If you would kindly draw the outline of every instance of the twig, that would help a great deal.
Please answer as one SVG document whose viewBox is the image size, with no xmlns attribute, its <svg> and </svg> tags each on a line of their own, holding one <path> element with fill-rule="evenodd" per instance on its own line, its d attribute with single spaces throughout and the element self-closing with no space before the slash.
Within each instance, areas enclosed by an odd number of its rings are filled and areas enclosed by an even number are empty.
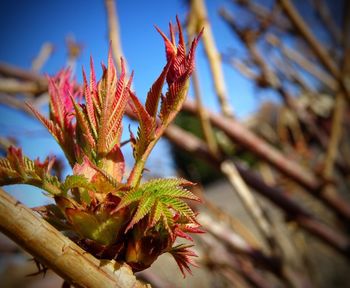
<svg viewBox="0 0 350 288">
<path fill-rule="evenodd" d="M 316 38 L 311 31 L 308 26 L 302 18 L 293 4 L 290 0 L 278 0 L 278 1 L 288 17 L 293 24 L 301 35 L 306 41 L 310 46 L 315 53 L 319 58 L 322 64 L 337 78 L 340 76 L 339 71 L 333 60 L 330 57 L 327 52 L 323 47 L 324 47 Z"/>
<path fill-rule="evenodd" d="M 236 234 L 231 231 L 228 231 L 226 226 L 211 219 L 208 215 L 201 214 L 199 217 L 200 222 L 206 230 L 208 232 L 214 236 L 230 250 L 236 255 L 241 254 L 249 258 L 253 263 L 262 268 L 274 274 L 278 277 L 284 280 L 289 284 L 293 283 L 291 287 L 311 287 L 310 282 L 305 276 L 303 280 L 299 279 L 301 275 L 297 275 L 294 271 L 282 265 L 281 259 L 273 257 L 266 255 L 261 251 L 253 248 L 246 244 L 242 246 L 241 240 Z M 298 284 L 302 281 L 304 285 Z"/>
<path fill-rule="evenodd" d="M 335 91 L 337 88 L 337 84 L 336 80 L 327 73 L 322 70 L 313 63 L 299 53 L 282 44 L 282 43 L 276 36 L 272 34 L 268 34 L 266 37 L 266 41 L 270 44 L 276 47 L 279 47 L 283 55 L 294 62 L 299 66 L 309 73 L 315 77 L 330 88 L 331 90 Z"/>
<path fill-rule="evenodd" d="M 109 34 L 109 38 L 111 42 L 111 46 L 114 58 L 116 62 L 119 73 L 121 70 L 121 65 L 119 59 L 124 56 L 122 49 L 120 38 L 119 24 L 117 10 L 115 0 L 105 0 L 105 4 L 107 13 L 108 23 Z"/>
<path fill-rule="evenodd" d="M 332 179 L 333 173 L 334 163 L 335 163 L 338 151 L 338 145 L 340 141 L 342 133 L 342 128 L 345 110 L 346 104 L 344 97 L 342 92 L 338 92 L 336 96 L 332 120 L 331 133 L 329 142 L 326 153 L 323 173 L 323 177 L 328 181 Z"/>
<path fill-rule="evenodd" d="M 221 116 L 208 111 L 209 118 L 214 126 L 225 132 L 227 136 L 240 145 L 267 162 L 284 174 L 292 179 L 311 192 L 312 195 L 321 200 L 328 206 L 334 210 L 337 214 L 341 215 L 346 219 L 350 219 L 350 205 L 343 199 L 336 195 L 323 195 L 322 193 L 318 193 L 323 184 L 318 179 L 313 173 L 307 170 L 292 160 L 288 159 L 278 150 L 257 136 L 234 119 L 227 119 Z M 195 113 L 196 109 L 194 104 L 187 100 L 183 105 L 183 109 L 192 113 Z"/>
<path fill-rule="evenodd" d="M 251 246 L 258 249 L 261 249 L 261 245 L 258 240 L 246 226 L 244 226 L 242 222 L 236 218 L 232 217 L 233 216 L 227 213 L 211 201 L 206 197 L 204 197 L 204 201 L 206 209 L 208 209 L 210 212 L 212 214 L 217 218 L 228 224 L 231 229 L 237 233 Z"/>
<path fill-rule="evenodd" d="M 31 111 L 28 107 L 24 102 L 23 100 L 19 100 L 13 96 L 11 95 L 5 94 L 0 92 L 0 104 L 3 104 L 13 108 L 24 112 L 27 114 L 32 116 L 33 115 Z"/>
<path fill-rule="evenodd" d="M 0 92 L 14 94 L 18 93 L 31 94 L 38 94 L 36 93 L 41 92 L 43 91 L 39 91 L 39 87 L 38 86 L 35 82 L 29 81 L 19 81 L 16 79 L 4 78 L 0 78 Z"/>
<path fill-rule="evenodd" d="M 82 52 L 83 46 L 84 45 L 82 45 L 76 41 L 73 35 L 68 35 L 66 38 L 66 44 L 68 52 L 68 57 L 66 67 L 70 69 L 70 72 L 71 70 L 73 75 L 75 72 L 77 61 L 78 58 Z"/>
<path fill-rule="evenodd" d="M 218 154 L 219 152 L 218 146 L 215 137 L 215 135 L 210 122 L 208 118 L 207 112 L 204 108 L 203 106 L 200 88 L 199 79 L 198 80 L 199 75 L 195 69 L 192 74 L 192 80 L 196 102 L 198 114 L 200 120 L 201 126 L 203 133 L 205 139 L 208 144 L 210 150 L 211 150 L 213 154 Z"/>
<path fill-rule="evenodd" d="M 211 66 L 211 70 L 215 85 L 216 93 L 220 103 L 223 115 L 229 118 L 233 118 L 233 110 L 227 100 L 226 87 L 221 66 L 221 60 L 214 41 L 209 22 L 208 23 L 206 8 L 203 0 L 193 0 L 191 3 L 191 13 L 197 23 L 197 27 L 204 26 L 205 31 L 203 37 L 204 46 Z M 248 213 L 252 218 L 254 222 L 270 247 L 273 242 L 273 236 L 269 224 L 264 214 L 260 205 L 256 200 L 254 196 L 237 171 L 235 165 L 229 160 L 221 164 L 220 168 L 224 175 L 228 178 L 230 183 L 243 203 Z M 201 106 L 202 114 L 207 115 L 207 112 Z"/>
<path fill-rule="evenodd" d="M 311 0 L 312 3 L 316 12 L 317 12 L 320 18 L 323 22 L 324 24 L 324 28 L 326 29 L 337 44 L 341 44 L 343 40 L 341 31 L 335 22 L 327 5 L 326 1 L 322 0 Z"/>
<path fill-rule="evenodd" d="M 350 244 L 348 239 L 340 233 L 333 230 L 318 220 L 298 204 L 288 197 L 285 192 L 277 188 L 269 186 L 264 182 L 254 173 L 236 163 L 237 169 L 246 183 L 283 210 L 290 220 L 296 221 L 301 227 L 313 234 L 320 239 L 348 258 L 350 258 Z M 207 145 L 203 142 L 193 135 L 171 124 L 164 135 L 175 145 L 197 157 L 207 161 L 215 167 L 220 167 L 220 161 L 209 152 Z"/>
<path fill-rule="evenodd" d="M 341 90 L 346 96 L 348 101 L 350 101 L 350 92 L 343 78 L 342 79 L 342 74 L 340 70 L 336 65 L 327 52 L 323 47 L 323 46 L 314 36 L 306 23 L 302 18 L 293 4 L 290 0 L 278 0 L 278 1 L 288 17 L 300 34 L 310 46 L 320 61 L 332 74 L 339 82 Z"/>
<path fill-rule="evenodd" d="M 338 149 L 338 145 L 341 139 L 343 123 L 346 105 L 343 92 L 339 91 L 336 95 L 335 103 L 333 111 L 332 124 L 331 134 L 329 144 L 327 148 L 325 163 L 324 172 L 323 176 L 327 179 L 331 178 L 333 174 L 333 168 L 337 155 Z M 344 48 L 343 65 L 342 70 L 345 76 L 348 71 L 349 71 L 350 67 L 350 54 L 349 56 L 350 48 L 350 39 L 347 37 L 345 37 L 344 42 Z M 350 35 L 350 5 L 346 4 L 349 6 L 345 8 L 344 20 L 344 35 Z"/>
<path fill-rule="evenodd" d="M 271 13 L 268 9 L 254 1 L 248 0 L 233 0 L 233 2 L 234 2 L 242 7 L 244 7 L 257 18 L 261 21 L 259 22 L 265 22 L 267 18 L 268 19 L 273 22 L 276 26 L 284 31 L 286 31 L 291 29 L 291 25 L 289 21 L 281 15 L 277 15 L 280 17 L 271 17 Z"/>
<path fill-rule="evenodd" d="M 327 181 L 333 180 L 333 172 L 338 152 L 338 148 L 342 135 L 344 117 L 347 105 L 345 101 L 343 92 L 340 89 L 336 95 L 335 104 L 333 110 L 331 132 L 330 138 L 327 149 L 325 159 L 324 165 L 323 176 Z M 350 50 L 350 40 L 345 36 L 344 43 L 344 48 L 343 65 L 342 70 L 345 76 L 350 66 L 350 56 L 348 53 Z M 344 20 L 344 35 L 350 34 L 350 5 L 348 4 L 349 9 L 345 9 Z M 322 193 L 331 195 L 335 195 L 336 191 L 334 188 L 334 184 L 329 183 L 323 189 Z"/>
<path fill-rule="evenodd" d="M 205 230 L 219 239 L 228 246 L 234 251 L 234 253 L 242 254 L 251 258 L 252 260 L 261 264 L 263 262 L 268 265 L 263 265 L 268 269 L 275 270 L 276 273 L 280 268 L 277 259 L 270 257 L 259 250 L 255 249 L 247 244 L 239 235 L 229 230 L 227 226 L 213 219 L 207 214 L 202 213 L 198 215 L 198 220 L 204 228 Z"/>
<path fill-rule="evenodd" d="M 307 188 L 313 190 L 317 190 L 320 185 L 316 177 L 292 160 L 288 159 L 279 151 L 260 138 L 237 121 L 232 119 L 226 119 L 219 115 L 208 111 L 208 114 L 212 124 L 227 134 L 229 138 L 262 159 L 266 161 L 283 173 L 298 183 Z M 183 107 L 184 110 L 195 114 L 195 106 L 191 101 L 186 101 Z"/>
<path fill-rule="evenodd" d="M 249 284 L 253 285 L 251 287 L 263 288 L 274 287 L 271 285 L 270 278 L 269 280 L 262 276 L 260 272 L 242 259 L 238 259 L 238 257 L 235 257 L 222 245 L 211 235 L 207 233 L 200 238 L 201 243 L 205 246 L 206 251 L 207 263 L 206 263 L 209 268 L 214 269 L 223 275 L 228 280 L 233 284 L 237 283 L 236 279 L 232 279 L 231 277 L 227 277 L 227 273 L 229 273 L 233 270 L 238 272 L 247 282 L 247 284 L 241 287 L 245 287 Z"/>
<path fill-rule="evenodd" d="M 258 80 L 258 76 L 257 73 L 242 61 L 240 59 L 227 56 L 225 56 L 224 60 L 225 60 L 232 66 L 237 70 L 244 76 L 249 79 L 254 81 Z"/>
<path fill-rule="evenodd" d="M 47 61 L 51 55 L 53 51 L 53 46 L 51 43 L 47 42 L 42 45 L 40 50 L 37 56 L 32 62 L 32 71 L 38 73 Z"/>
<path fill-rule="evenodd" d="M 274 249 L 276 243 L 273 235 L 272 228 L 266 217 L 260 204 L 250 190 L 247 185 L 242 178 L 233 162 L 229 160 L 221 162 L 220 168 L 222 172 L 227 178 L 231 184 L 234 188 L 246 209 L 247 209 L 248 213 L 253 219 L 256 225 L 260 232 L 266 240 L 271 249 Z"/>
<path fill-rule="evenodd" d="M 191 0 L 191 4 L 190 21 L 194 21 L 197 34 L 204 27 L 204 32 L 202 37 L 205 50 L 210 66 L 215 89 L 217 96 L 219 100 L 222 111 L 225 117 L 233 118 L 233 110 L 229 104 L 226 86 L 224 81 L 224 77 L 221 62 L 221 58 L 219 53 L 216 47 L 213 35 L 209 21 L 208 21 L 206 9 L 203 0 Z"/>
<path fill-rule="evenodd" d="M 29 209 L 0 189 L 0 230 L 37 259 L 43 264 L 49 267 L 66 280 L 76 287 L 106 288 L 115 287 L 125 288 L 140 287 L 151 287 L 139 282 L 128 267 L 124 265 L 123 266 L 113 261 L 106 263 L 95 258 L 59 232 L 52 226 Z"/>
<path fill-rule="evenodd" d="M 17 78 L 21 80 L 26 80 L 36 82 L 41 86 L 42 83 L 43 89 L 47 87 L 47 79 L 41 75 L 32 72 L 12 65 L 10 65 L 6 63 L 0 63 L 0 75 L 3 75 L 7 77 Z"/>
</svg>

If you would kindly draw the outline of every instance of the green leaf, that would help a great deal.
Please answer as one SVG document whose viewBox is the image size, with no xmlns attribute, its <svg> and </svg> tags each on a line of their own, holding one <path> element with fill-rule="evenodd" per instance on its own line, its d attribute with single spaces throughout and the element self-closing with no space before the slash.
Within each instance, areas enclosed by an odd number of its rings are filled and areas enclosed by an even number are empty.
<svg viewBox="0 0 350 288">
<path fill-rule="evenodd" d="M 195 218 L 195 215 L 193 211 L 189 206 L 188 204 L 181 200 L 176 198 L 168 197 L 162 197 L 160 198 L 163 204 L 168 206 L 175 210 L 177 212 L 186 217 L 191 218 Z"/>
<path fill-rule="evenodd" d="M 174 212 L 178 213 L 183 216 L 189 219 L 194 219 L 195 215 L 191 208 L 181 199 L 188 199 L 197 201 L 201 200 L 192 193 L 183 187 L 193 185 L 191 182 L 181 179 L 171 178 L 173 179 L 154 179 L 149 181 L 130 191 L 123 196 L 116 210 L 117 211 L 135 202 L 138 202 L 137 207 L 132 219 L 127 228 L 127 230 L 131 228 L 148 214 L 149 216 L 149 223 L 148 227 L 152 227 L 161 221 L 169 232 L 171 232 L 171 227 L 173 223 Z"/>
<path fill-rule="evenodd" d="M 139 201 L 143 195 L 143 193 L 144 191 L 140 189 L 133 189 L 126 193 L 122 198 L 117 208 L 117 210 L 119 210 L 127 206 L 136 201 Z"/>
<path fill-rule="evenodd" d="M 134 224 L 135 224 L 145 217 L 146 215 L 150 213 L 151 210 L 154 205 L 154 201 L 153 197 L 142 197 L 139 203 L 136 211 L 126 230 L 127 231 L 131 228 L 132 228 Z"/>
<path fill-rule="evenodd" d="M 50 175 L 50 168 L 52 167 L 54 159 L 47 158 L 42 164 L 39 160 L 33 161 L 23 155 L 21 149 L 12 147 L 10 147 L 6 158 L 0 158 L 0 185 L 23 184 L 27 184 L 38 187 L 45 190 L 53 195 L 59 195 L 62 193 L 60 189 L 61 184 L 56 176 Z"/>
<path fill-rule="evenodd" d="M 84 188 L 88 190 L 94 190 L 94 186 L 90 183 L 89 182 L 87 178 L 83 175 L 68 175 L 65 180 L 65 182 L 61 185 L 61 189 L 64 194 L 66 194 L 68 191 L 69 190 L 73 188 Z"/>
<path fill-rule="evenodd" d="M 183 187 L 193 186 L 194 184 L 191 182 L 181 178 L 171 178 L 169 179 L 153 179 L 149 181 L 142 185 L 142 190 L 149 190 L 159 195 L 187 199 L 197 201 L 201 201 L 198 197 L 188 190 Z"/>
</svg>

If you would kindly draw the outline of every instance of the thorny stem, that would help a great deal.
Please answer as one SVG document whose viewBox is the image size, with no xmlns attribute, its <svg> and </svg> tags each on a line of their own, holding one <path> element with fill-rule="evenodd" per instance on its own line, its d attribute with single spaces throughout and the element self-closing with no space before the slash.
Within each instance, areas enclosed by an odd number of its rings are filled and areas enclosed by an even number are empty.
<svg viewBox="0 0 350 288">
<path fill-rule="evenodd" d="M 150 285 L 143 284 L 136 279 L 129 267 L 121 265 L 115 262 L 111 261 L 104 263 L 85 251 L 28 208 L 0 189 L 0 231 L 13 240 L 42 263 L 50 268 L 70 283 L 77 287 L 106 288 L 112 287 L 123 288 L 150 287 Z"/>
</svg>

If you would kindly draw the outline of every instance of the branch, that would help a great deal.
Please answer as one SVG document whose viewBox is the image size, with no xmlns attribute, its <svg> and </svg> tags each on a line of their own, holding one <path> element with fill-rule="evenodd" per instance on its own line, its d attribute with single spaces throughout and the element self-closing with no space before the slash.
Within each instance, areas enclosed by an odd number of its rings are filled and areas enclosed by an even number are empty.
<svg viewBox="0 0 350 288">
<path fill-rule="evenodd" d="M 300 53 L 288 47 L 281 42 L 279 38 L 272 34 L 268 34 L 266 37 L 267 42 L 275 47 L 278 47 L 283 55 L 294 62 L 299 66 L 329 87 L 332 91 L 337 90 L 337 83 L 334 78 L 327 73 L 305 57 Z"/>
<path fill-rule="evenodd" d="M 286 14 L 297 30 L 309 45 L 324 67 L 329 70 L 332 74 L 339 82 L 340 87 L 345 94 L 349 102 L 350 100 L 350 93 L 348 89 L 347 85 L 342 77 L 341 70 L 337 67 L 335 63 L 331 58 L 331 57 L 323 47 L 323 46 L 317 39 L 314 35 L 293 4 L 290 0 L 278 0 L 278 1 Z"/>
<path fill-rule="evenodd" d="M 208 111 L 208 114 L 212 124 L 224 132 L 229 138 L 257 156 L 272 165 L 282 173 L 292 179 L 305 188 L 314 196 L 320 199 L 328 206 L 334 210 L 337 214 L 341 215 L 346 219 L 350 220 L 350 205 L 343 199 L 336 195 L 331 195 L 318 193 L 323 184 L 319 181 L 315 175 L 301 166 L 296 162 L 287 158 L 278 150 L 256 135 L 234 119 L 226 119 L 226 118 Z M 196 109 L 194 104 L 187 100 L 184 104 L 183 109 L 188 112 L 195 113 Z"/>
<path fill-rule="evenodd" d="M 121 65 L 119 60 L 123 55 L 120 38 L 119 24 L 116 4 L 114 0 L 105 0 L 105 3 L 107 14 L 109 33 L 109 38 L 111 42 L 111 46 L 114 59 L 116 62 L 118 69 L 119 73 L 121 70 Z"/>
<path fill-rule="evenodd" d="M 59 275 L 76 287 L 107 288 L 114 287 L 123 288 L 150 287 L 150 285 L 143 284 L 137 280 L 127 265 L 122 265 L 111 261 L 104 263 L 83 250 L 77 245 L 62 234 L 52 226 L 29 209 L 0 189 L 0 231 L 5 234 L 41 262 L 53 270 Z"/>
<path fill-rule="evenodd" d="M 203 26 L 204 32 L 202 38 L 205 51 L 208 59 L 216 93 L 218 97 L 223 114 L 227 117 L 232 118 L 233 116 L 233 110 L 229 104 L 226 86 L 224 81 L 224 77 L 221 62 L 221 58 L 219 53 L 216 47 L 215 42 L 209 21 L 208 20 L 206 8 L 203 0 L 191 0 L 191 7 L 190 20 L 194 21 L 197 24 L 195 25 L 198 33 Z"/>
<path fill-rule="evenodd" d="M 300 34 L 306 41 L 320 60 L 323 65 L 338 79 L 340 75 L 339 70 L 327 52 L 323 47 L 324 47 L 316 38 L 298 12 L 293 4 L 290 0 L 278 0 L 281 6 L 288 17 Z"/>
<path fill-rule="evenodd" d="M 335 231 L 321 222 L 312 215 L 297 203 L 292 200 L 285 191 L 271 186 L 267 184 L 257 175 L 241 165 L 235 163 L 237 168 L 243 179 L 247 184 L 280 208 L 282 209 L 289 219 L 297 222 L 300 226 L 326 243 L 345 256 L 350 258 L 350 241 L 342 234 Z M 171 124 L 167 129 L 165 135 L 173 144 L 197 157 L 206 161 L 218 169 L 219 169 L 221 161 L 209 152 L 207 145 L 198 138 Z"/>
</svg>

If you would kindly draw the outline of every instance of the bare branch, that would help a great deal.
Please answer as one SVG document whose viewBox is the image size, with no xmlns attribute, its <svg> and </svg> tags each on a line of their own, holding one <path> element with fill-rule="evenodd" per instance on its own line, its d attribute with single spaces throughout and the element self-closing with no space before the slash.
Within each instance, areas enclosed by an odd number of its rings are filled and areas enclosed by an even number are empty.
<svg viewBox="0 0 350 288">
<path fill-rule="evenodd" d="M 119 24 L 117 10 L 115 0 L 105 0 L 105 4 L 107 13 L 108 22 L 109 34 L 109 38 L 111 42 L 111 46 L 114 58 L 116 62 L 118 69 L 119 73 L 121 70 L 121 66 L 119 59 L 124 56 L 122 49 L 120 37 Z"/>
<path fill-rule="evenodd" d="M 206 8 L 203 0 L 191 0 L 191 7 L 190 20 L 195 22 L 194 26 L 196 27 L 198 33 L 200 29 L 204 28 L 204 32 L 202 37 L 205 50 L 210 66 L 212 76 L 214 83 L 215 90 L 219 100 L 223 114 L 227 117 L 233 118 L 233 111 L 228 101 L 227 89 L 224 80 L 224 76 L 223 74 L 220 55 L 216 47 L 214 38 L 209 21 L 207 15 Z"/>
</svg>

